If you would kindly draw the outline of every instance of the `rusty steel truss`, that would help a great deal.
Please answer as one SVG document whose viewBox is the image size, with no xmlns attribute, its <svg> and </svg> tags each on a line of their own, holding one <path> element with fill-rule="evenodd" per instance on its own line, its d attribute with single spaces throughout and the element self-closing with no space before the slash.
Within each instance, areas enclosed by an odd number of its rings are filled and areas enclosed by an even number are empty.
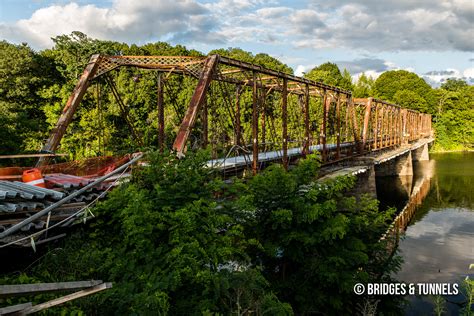
<svg viewBox="0 0 474 316">
<path fill-rule="evenodd" d="M 401 145 L 431 135 L 431 116 L 407 109 L 375 98 L 361 99 L 352 99 L 352 92 L 343 89 L 253 64 L 218 55 L 211 55 L 207 57 L 172 56 L 115 56 L 93 55 L 68 100 L 56 125 L 42 150 L 46 152 L 53 152 L 57 149 L 64 134 L 87 89 L 93 80 L 121 67 L 131 67 L 152 70 L 159 72 L 157 85 L 158 95 L 158 138 L 160 149 L 164 147 L 164 118 L 163 81 L 173 74 L 190 76 L 198 81 L 178 130 L 172 148 L 181 157 L 186 151 L 188 141 L 197 121 L 201 122 L 200 126 L 204 146 L 209 143 L 208 134 L 209 94 L 210 86 L 218 81 L 234 88 L 232 108 L 229 112 L 232 129 L 231 146 L 244 146 L 245 141 L 242 120 L 243 106 L 241 100 L 244 93 L 251 94 L 251 139 L 251 164 L 254 174 L 259 168 L 259 154 L 262 150 L 262 144 L 266 144 L 266 134 L 271 123 L 266 110 L 267 103 L 266 98 L 271 95 L 279 99 L 277 106 L 280 133 L 278 142 L 282 157 L 283 166 L 287 167 L 291 158 L 288 155 L 289 143 L 298 137 L 288 135 L 291 131 L 289 113 L 298 112 L 297 118 L 293 118 L 293 124 L 299 124 L 302 131 L 300 146 L 302 155 L 306 155 L 316 147 L 321 153 L 323 163 L 328 163 L 368 152 Z M 47 160 L 42 158 L 37 165 L 45 164 Z"/>
</svg>

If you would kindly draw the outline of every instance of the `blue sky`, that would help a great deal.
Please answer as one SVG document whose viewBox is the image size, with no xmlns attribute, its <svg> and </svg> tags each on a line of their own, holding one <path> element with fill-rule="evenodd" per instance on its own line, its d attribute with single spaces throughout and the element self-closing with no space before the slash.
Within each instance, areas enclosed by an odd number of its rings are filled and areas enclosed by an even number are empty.
<svg viewBox="0 0 474 316">
<path fill-rule="evenodd" d="M 0 0 L 0 38 L 16 43 L 27 42 L 36 50 L 52 47 L 51 37 L 77 30 L 85 33 L 92 37 L 141 44 L 162 40 L 200 50 L 205 53 L 214 48 L 227 47 L 238 47 L 255 53 L 264 52 L 278 58 L 292 67 L 299 74 L 327 61 L 335 62 L 342 68 L 347 68 L 355 78 L 362 72 L 376 77 L 383 71 L 394 69 L 404 69 L 416 72 L 435 86 L 448 77 L 465 78 L 474 85 L 474 0 L 331 0 L 316 0 L 298 1 L 276 0 L 77 0 Z"/>
</svg>

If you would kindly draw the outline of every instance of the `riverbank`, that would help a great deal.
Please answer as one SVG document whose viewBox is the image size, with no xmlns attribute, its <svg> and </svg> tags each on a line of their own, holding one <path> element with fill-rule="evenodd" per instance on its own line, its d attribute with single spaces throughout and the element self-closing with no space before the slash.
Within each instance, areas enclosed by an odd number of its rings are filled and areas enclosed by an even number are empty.
<svg viewBox="0 0 474 316">
<path fill-rule="evenodd" d="M 463 149 L 459 150 L 434 150 L 429 152 L 432 153 L 436 153 L 434 154 L 443 153 L 453 153 L 462 152 L 469 153 L 474 152 L 474 149 Z"/>
</svg>

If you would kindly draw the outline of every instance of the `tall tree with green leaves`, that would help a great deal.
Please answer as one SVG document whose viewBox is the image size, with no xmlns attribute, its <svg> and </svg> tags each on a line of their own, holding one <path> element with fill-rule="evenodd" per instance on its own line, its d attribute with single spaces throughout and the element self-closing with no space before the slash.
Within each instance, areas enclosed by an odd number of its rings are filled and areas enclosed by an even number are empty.
<svg viewBox="0 0 474 316">
<path fill-rule="evenodd" d="M 436 110 L 436 100 L 432 88 L 424 80 L 414 73 L 404 70 L 386 71 L 375 80 L 374 88 L 375 96 L 383 100 L 386 100 L 392 102 L 403 102 L 405 107 L 416 110 L 423 110 L 434 114 Z"/>
<path fill-rule="evenodd" d="M 362 73 L 358 78 L 355 84 L 354 85 L 353 93 L 354 97 L 359 98 L 366 98 L 374 96 L 374 85 L 375 81 L 372 77 L 368 76 L 364 73 Z"/>
<path fill-rule="evenodd" d="M 0 120 L 1 127 L 0 132 L 2 143 L 0 153 L 6 154 L 19 153 L 27 151 L 35 151 L 39 149 L 41 142 L 45 135 L 46 126 L 42 124 L 45 119 L 42 109 L 45 100 L 40 96 L 41 90 L 56 82 L 57 74 L 50 59 L 41 57 L 26 44 L 16 45 L 1 40 L 0 45 Z"/>
<path fill-rule="evenodd" d="M 352 88 L 352 83 L 350 75 L 346 70 L 343 75 L 338 67 L 335 63 L 326 62 L 312 69 L 304 75 L 307 78 L 315 81 L 322 82 L 329 85 L 337 86 L 341 88 L 351 90 Z"/>
</svg>

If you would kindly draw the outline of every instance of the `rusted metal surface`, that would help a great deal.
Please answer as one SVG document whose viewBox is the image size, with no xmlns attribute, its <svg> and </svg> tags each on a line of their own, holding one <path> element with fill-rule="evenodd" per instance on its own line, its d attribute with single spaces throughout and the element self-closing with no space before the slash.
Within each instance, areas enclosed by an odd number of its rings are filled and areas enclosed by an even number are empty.
<svg viewBox="0 0 474 316">
<path fill-rule="evenodd" d="M 306 155 L 309 153 L 309 148 L 311 140 L 310 137 L 310 112 L 309 114 L 310 108 L 310 99 L 309 88 L 309 84 L 305 85 L 304 106 L 304 115 L 305 135 L 305 139 L 303 151 L 303 154 Z"/>
<path fill-rule="evenodd" d="M 187 111 L 179 130 L 173 145 L 173 149 L 179 154 L 183 156 L 187 140 L 196 120 L 197 115 L 206 97 L 207 90 L 212 79 L 218 60 L 218 55 L 212 55 L 205 60 L 204 69 L 201 74 L 196 88 L 192 97 Z"/>
<path fill-rule="evenodd" d="M 165 143 L 165 132 L 164 110 L 165 112 L 164 106 L 163 83 L 162 73 L 158 73 L 157 78 L 157 98 L 158 120 L 158 143 L 159 149 L 162 153 L 164 151 Z"/>
<path fill-rule="evenodd" d="M 283 153 L 283 165 L 286 170 L 288 167 L 288 134 L 287 123 L 288 119 L 287 98 L 288 94 L 287 89 L 287 79 L 283 79 L 282 98 L 282 131 Z"/>
<path fill-rule="evenodd" d="M 252 100 L 253 98 L 252 107 L 252 151 L 253 155 L 252 160 L 252 168 L 253 174 L 256 174 L 258 170 L 258 155 L 259 151 L 258 144 L 258 121 L 259 111 L 257 101 L 258 103 L 258 95 L 257 78 L 254 70 L 252 74 L 253 76 L 253 81 Z"/>
</svg>

